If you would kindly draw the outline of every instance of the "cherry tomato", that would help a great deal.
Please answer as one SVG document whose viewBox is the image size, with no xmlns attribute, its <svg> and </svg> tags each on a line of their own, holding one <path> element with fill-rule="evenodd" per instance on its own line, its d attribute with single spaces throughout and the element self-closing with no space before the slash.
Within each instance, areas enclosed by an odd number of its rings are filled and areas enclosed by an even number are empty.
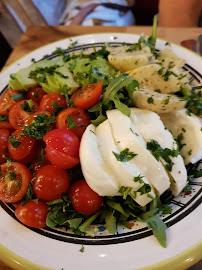
<svg viewBox="0 0 202 270">
<path fill-rule="evenodd" d="M 0 185 L 0 198 L 3 202 L 12 203 L 16 202 L 22 199 L 26 192 L 27 192 L 28 186 L 28 185 L 31 181 L 31 173 L 28 168 L 24 165 L 16 162 L 13 162 L 8 166 L 7 162 L 2 165 L 1 164 Z"/>
<path fill-rule="evenodd" d="M 23 99 L 22 95 L 20 98 L 20 93 L 18 91 L 11 89 L 6 90 L 1 96 L 0 99 L 0 114 L 7 115 L 9 114 L 9 112 L 16 103 L 17 102 L 13 99 L 12 95 L 17 95 L 15 94 L 19 95 L 19 99 L 17 100 L 21 100 Z"/>
<path fill-rule="evenodd" d="M 12 159 L 19 161 L 22 161 L 20 162 L 25 163 L 21 160 L 27 157 L 31 152 L 35 144 L 35 139 L 28 136 L 21 136 L 23 129 L 18 129 L 9 137 L 9 141 L 8 146 L 9 153 Z M 32 159 L 36 158 L 36 154 Z"/>
<path fill-rule="evenodd" d="M 25 126 L 25 121 L 29 116 L 37 111 L 39 107 L 38 107 L 37 103 L 31 100 L 23 100 L 25 101 L 20 101 L 15 104 L 11 110 L 9 114 L 9 121 L 14 129 L 17 129 Z"/>
<path fill-rule="evenodd" d="M 77 136 L 80 140 L 86 128 L 90 123 L 90 118 L 88 114 L 82 109 L 81 108 L 77 108 L 71 107 L 73 108 L 68 108 L 64 110 L 60 113 L 59 114 L 56 119 L 56 127 L 59 128 L 66 128 L 71 129 L 72 132 L 77 135 Z"/>
<path fill-rule="evenodd" d="M 98 211 L 102 205 L 103 201 L 103 197 L 100 196 L 90 188 L 85 180 L 80 180 L 76 182 L 70 187 L 69 193 L 70 197 L 70 201 L 72 202 L 73 207 L 77 212 L 88 215 L 92 214 Z"/>
<path fill-rule="evenodd" d="M 38 159 L 33 161 L 30 167 L 30 169 L 33 173 L 35 175 L 38 170 L 44 166 L 48 165 L 52 165 L 51 164 L 47 157 L 46 153 L 43 153 L 42 156 L 42 158 L 37 157 L 39 158 Z"/>
<path fill-rule="evenodd" d="M 4 151 L 7 149 L 8 145 L 9 131 L 5 129 L 0 129 L 0 163 L 1 163 L 5 162 L 5 158 L 2 157 L 3 153 L 6 157 L 7 153 Z"/>
<path fill-rule="evenodd" d="M 52 200 L 59 199 L 63 193 L 67 191 L 69 187 L 69 176 L 65 169 L 62 169 L 52 165 L 48 165 L 39 169 L 36 174 L 35 178 L 33 182 L 33 190 L 35 195 L 39 198 L 48 201 Z"/>
<path fill-rule="evenodd" d="M 21 204 L 18 205 L 15 210 L 15 216 L 24 224 L 31 227 L 38 228 L 42 228 L 46 227 L 46 219 L 49 211 L 48 208 L 47 204 L 44 201 L 38 200 L 38 202 L 32 201 L 27 202 L 26 204 L 22 206 Z"/>
<path fill-rule="evenodd" d="M 44 140 L 46 144 L 46 154 L 50 162 L 54 165 L 59 167 L 60 168 L 67 169 L 71 168 L 75 166 L 79 163 L 79 147 L 80 143 L 79 140 L 75 134 L 69 130 L 63 129 L 55 129 L 45 135 Z"/>
<path fill-rule="evenodd" d="M 1 121 L 0 124 L 0 129 L 6 129 L 10 131 L 14 131 L 14 130 L 11 124 L 7 121 Z"/>
<path fill-rule="evenodd" d="M 27 98 L 30 99 L 32 99 L 34 101 L 39 105 L 41 100 L 43 97 L 43 96 L 47 94 L 41 87 L 34 87 L 30 89 L 29 90 L 27 94 Z"/>
<path fill-rule="evenodd" d="M 80 89 L 75 92 L 71 97 L 71 101 L 75 102 L 74 103 L 74 106 L 77 107 L 84 109 L 87 109 L 95 105 L 98 101 L 101 95 L 102 91 L 102 82 L 98 82 L 96 83 L 87 85 Z"/>
<path fill-rule="evenodd" d="M 62 95 L 55 93 L 49 93 L 51 94 L 44 95 L 40 103 L 40 110 L 45 111 L 47 111 L 53 113 L 55 112 L 55 108 L 50 104 L 57 103 L 58 108 L 59 107 L 66 108 L 67 106 L 65 97 L 62 96 Z"/>
</svg>

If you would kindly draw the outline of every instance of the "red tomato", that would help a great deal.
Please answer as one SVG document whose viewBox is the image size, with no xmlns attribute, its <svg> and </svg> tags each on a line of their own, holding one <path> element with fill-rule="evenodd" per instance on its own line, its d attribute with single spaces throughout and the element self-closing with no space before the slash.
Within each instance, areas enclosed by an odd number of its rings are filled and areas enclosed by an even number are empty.
<svg viewBox="0 0 202 270">
<path fill-rule="evenodd" d="M 46 154 L 43 155 L 43 159 L 40 163 L 40 161 L 38 161 L 38 159 L 33 161 L 30 167 L 30 169 L 33 173 L 34 174 L 41 168 L 44 166 L 49 165 L 51 165 L 50 161 L 48 159 Z"/>
<path fill-rule="evenodd" d="M 71 107 L 73 108 L 68 108 L 64 110 L 57 116 L 56 121 L 56 127 L 59 128 L 66 128 L 71 129 L 72 132 L 77 135 L 77 136 L 80 140 L 86 128 L 90 123 L 90 118 L 88 114 L 82 109 L 81 108 L 77 108 Z"/>
<path fill-rule="evenodd" d="M 25 121 L 29 116 L 37 111 L 39 107 L 38 107 L 37 103 L 31 100 L 25 100 L 19 102 L 14 105 L 9 114 L 9 121 L 14 129 L 17 129 L 22 127 L 25 125 Z M 30 109 L 29 104 L 33 105 Z"/>
<path fill-rule="evenodd" d="M 9 131 L 13 131 L 14 130 L 10 123 L 7 121 L 1 121 L 0 124 L 0 129 L 8 129 Z"/>
<path fill-rule="evenodd" d="M 9 153 L 12 159 L 19 161 L 22 161 L 22 159 L 26 158 L 31 152 L 35 144 L 35 139 L 28 136 L 21 136 L 20 134 L 22 133 L 23 129 L 18 129 L 9 137 L 9 141 L 8 146 Z M 32 158 L 32 161 L 35 157 L 36 159 L 36 156 Z"/>
<path fill-rule="evenodd" d="M 6 162 L 2 165 L 1 165 L 0 186 L 0 198 L 3 202 L 12 203 L 16 202 L 22 199 L 26 192 L 27 192 L 28 186 L 28 185 L 31 181 L 31 174 L 28 168 L 24 165 L 19 163 L 14 162 L 13 161 L 9 167 Z"/>
<path fill-rule="evenodd" d="M 7 90 L 1 95 L 0 100 L 0 114 L 7 115 L 9 114 L 9 112 L 16 103 L 16 102 L 12 97 L 12 95 L 21 94 L 17 91 L 12 89 L 9 89 Z M 22 97 L 17 100 L 21 100 L 24 98 Z"/>
<path fill-rule="evenodd" d="M 71 97 L 71 101 L 75 102 L 74 103 L 74 106 L 77 107 L 85 109 L 87 109 L 95 105 L 98 101 L 101 95 L 102 91 L 102 82 L 97 82 L 99 83 L 90 84 L 76 91 Z"/>
<path fill-rule="evenodd" d="M 5 158 L 2 157 L 3 153 L 4 154 L 6 155 L 5 151 L 8 146 L 9 131 L 5 129 L 0 129 L 0 163 L 5 162 Z"/>
<path fill-rule="evenodd" d="M 55 93 L 49 93 L 51 94 L 44 95 L 40 103 L 40 110 L 45 111 L 47 111 L 53 113 L 55 112 L 55 110 L 53 106 L 51 104 L 56 102 L 59 107 L 66 108 L 67 106 L 65 97 L 62 96 L 62 95 Z"/>
<path fill-rule="evenodd" d="M 74 133 L 69 130 L 63 129 L 55 129 L 45 135 L 44 140 L 46 144 L 46 154 L 50 162 L 54 165 L 59 167 L 60 168 L 67 169 L 71 168 L 75 166 L 79 163 L 79 147 L 80 143 L 77 137 Z"/>
<path fill-rule="evenodd" d="M 72 203 L 73 207 L 77 212 L 88 215 L 92 214 L 98 211 L 102 205 L 103 201 L 103 197 L 100 196 L 90 188 L 85 180 L 80 180 L 76 182 L 70 187 L 69 193 L 70 195 L 70 200 Z"/>
<path fill-rule="evenodd" d="M 34 101 L 39 105 L 40 102 L 43 97 L 43 96 L 47 94 L 41 87 L 34 87 L 30 89 L 29 90 L 27 96 L 28 99 L 32 99 Z"/>
<path fill-rule="evenodd" d="M 31 227 L 38 228 L 42 228 L 46 227 L 46 219 L 49 211 L 48 208 L 47 204 L 43 201 L 39 200 L 38 202 L 32 201 L 27 202 L 23 207 L 20 203 L 16 208 L 15 211 L 15 216 L 24 224 Z"/>
<path fill-rule="evenodd" d="M 69 187 L 69 176 L 65 169 L 62 169 L 52 165 L 48 165 L 39 169 L 36 174 L 35 178 L 33 182 L 33 190 L 35 195 L 39 198 L 48 201 L 59 199 L 63 193 L 67 191 Z"/>
</svg>

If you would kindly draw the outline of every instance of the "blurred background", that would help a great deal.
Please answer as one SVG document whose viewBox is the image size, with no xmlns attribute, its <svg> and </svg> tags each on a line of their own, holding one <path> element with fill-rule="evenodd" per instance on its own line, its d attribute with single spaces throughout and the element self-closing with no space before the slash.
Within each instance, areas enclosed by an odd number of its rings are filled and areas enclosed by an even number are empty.
<svg viewBox="0 0 202 270">
<path fill-rule="evenodd" d="M 0 58 L 0 68 L 3 66 L 7 58 L 17 43 L 22 33 L 26 31 L 27 27 L 34 25 L 76 25 L 91 26 L 95 25 L 112 26 L 150 25 L 152 25 L 153 18 L 155 14 L 158 14 L 159 25 L 169 27 L 192 27 L 201 26 L 200 19 L 202 4 L 202 0 L 118 0 L 0 0 Z"/>
</svg>

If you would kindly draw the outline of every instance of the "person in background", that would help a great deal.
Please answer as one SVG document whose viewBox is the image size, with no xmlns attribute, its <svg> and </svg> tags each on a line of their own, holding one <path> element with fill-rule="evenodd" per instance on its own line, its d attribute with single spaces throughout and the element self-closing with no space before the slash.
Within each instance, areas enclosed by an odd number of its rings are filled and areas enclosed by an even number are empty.
<svg viewBox="0 0 202 270">
<path fill-rule="evenodd" d="M 201 17 L 200 19 L 202 8 L 202 0 L 159 0 L 158 13 L 159 11 L 159 26 L 168 27 L 193 27 L 202 26 L 201 23 Z"/>
</svg>

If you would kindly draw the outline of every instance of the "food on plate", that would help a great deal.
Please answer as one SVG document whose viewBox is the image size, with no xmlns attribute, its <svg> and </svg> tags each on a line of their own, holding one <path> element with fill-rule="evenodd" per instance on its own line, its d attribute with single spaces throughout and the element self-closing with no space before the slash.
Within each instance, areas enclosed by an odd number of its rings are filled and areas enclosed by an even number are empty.
<svg viewBox="0 0 202 270">
<path fill-rule="evenodd" d="M 202 159 L 202 119 L 198 117 L 193 114 L 192 113 L 188 115 L 185 110 L 179 110 L 181 111 L 172 112 L 165 114 L 160 115 L 161 118 L 164 124 L 172 134 L 174 138 L 178 143 L 180 152 L 184 159 L 184 162 L 186 166 L 189 162 L 194 163 Z"/>
<path fill-rule="evenodd" d="M 137 220 L 145 223 L 153 232 L 162 246 L 166 248 L 166 225 L 160 216 L 172 213 L 169 203 L 172 196 L 178 196 L 184 189 L 188 189 L 192 177 L 185 166 L 195 162 L 195 168 L 201 157 L 201 128 L 202 104 L 201 85 L 191 85 L 189 74 L 183 67 L 185 62 L 166 46 L 163 51 L 155 51 L 156 33 L 156 20 L 155 18 L 152 34 L 149 38 L 141 36 L 136 43 L 113 47 L 106 44 L 97 49 L 93 47 L 92 53 L 74 51 L 70 54 L 66 49 L 57 48 L 49 60 L 43 59 L 12 74 L 9 81 L 9 89 L 4 92 L 0 99 L 0 155 L 1 168 L 0 175 L 0 200 L 6 203 L 15 203 L 15 215 L 25 225 L 37 228 L 63 226 L 77 234 L 92 236 L 96 234 L 91 224 L 103 224 L 111 235 L 117 233 L 120 225 L 130 229 L 130 220 Z M 195 175 L 201 176 L 201 170 L 197 170 Z"/>
</svg>

